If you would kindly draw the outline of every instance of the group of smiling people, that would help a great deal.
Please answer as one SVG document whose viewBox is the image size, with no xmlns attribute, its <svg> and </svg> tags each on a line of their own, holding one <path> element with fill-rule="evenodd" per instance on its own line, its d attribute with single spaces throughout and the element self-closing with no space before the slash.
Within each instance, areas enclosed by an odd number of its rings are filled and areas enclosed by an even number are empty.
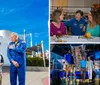
<svg viewBox="0 0 100 85">
<path fill-rule="evenodd" d="M 64 17 L 63 10 L 61 9 L 55 9 L 52 13 L 52 21 L 50 23 L 50 36 L 54 36 L 54 35 L 56 36 L 61 35 L 59 36 L 64 35 L 71 35 L 78 36 L 82 36 L 88 33 L 91 35 L 89 36 L 100 37 L 100 9 L 90 9 L 92 10 L 88 13 L 87 18 L 84 18 L 84 14 L 83 11 L 79 10 L 77 10 L 75 14 L 75 18 L 72 18 L 68 20 L 64 20 L 64 22 L 62 22 Z M 70 32 L 68 32 L 68 27 L 72 28 L 71 29 Z"/>
</svg>

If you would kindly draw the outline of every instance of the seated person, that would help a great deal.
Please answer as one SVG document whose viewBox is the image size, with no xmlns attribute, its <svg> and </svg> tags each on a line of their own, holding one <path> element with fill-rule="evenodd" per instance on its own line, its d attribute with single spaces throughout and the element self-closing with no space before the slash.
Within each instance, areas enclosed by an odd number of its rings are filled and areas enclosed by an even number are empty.
<svg viewBox="0 0 100 85">
<path fill-rule="evenodd" d="M 62 10 L 57 9 L 55 10 L 54 11 L 52 15 L 53 20 L 50 24 L 50 36 L 54 36 L 54 35 L 58 36 L 62 35 L 66 35 L 66 28 L 63 22 L 60 21 L 62 21 L 64 16 L 63 17 L 63 13 Z"/>
<path fill-rule="evenodd" d="M 97 15 L 95 11 L 90 11 L 88 14 L 88 20 L 89 24 L 88 22 L 86 33 L 90 33 L 92 37 L 93 36 L 100 37 L 100 25 L 98 23 L 97 25 L 96 18 Z"/>
<path fill-rule="evenodd" d="M 75 18 L 73 18 L 67 21 L 64 22 L 66 23 L 64 23 L 66 27 L 71 27 L 71 34 L 74 35 L 84 35 L 85 34 L 85 30 L 87 23 L 88 22 L 84 19 L 83 18 L 83 12 L 81 10 L 77 10 L 76 13 Z"/>
</svg>

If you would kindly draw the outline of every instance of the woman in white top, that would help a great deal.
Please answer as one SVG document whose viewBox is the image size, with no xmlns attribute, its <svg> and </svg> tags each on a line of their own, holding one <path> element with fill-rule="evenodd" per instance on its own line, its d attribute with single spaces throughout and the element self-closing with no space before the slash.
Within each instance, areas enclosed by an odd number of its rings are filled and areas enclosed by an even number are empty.
<svg viewBox="0 0 100 85">
<path fill-rule="evenodd" d="M 88 71 L 88 75 L 90 82 L 92 79 L 92 72 L 94 67 L 93 62 L 90 58 L 90 56 L 88 56 L 88 59 L 86 67 Z"/>
<path fill-rule="evenodd" d="M 0 54 L 0 85 L 2 85 L 2 66 L 4 62 L 3 56 Z"/>
</svg>

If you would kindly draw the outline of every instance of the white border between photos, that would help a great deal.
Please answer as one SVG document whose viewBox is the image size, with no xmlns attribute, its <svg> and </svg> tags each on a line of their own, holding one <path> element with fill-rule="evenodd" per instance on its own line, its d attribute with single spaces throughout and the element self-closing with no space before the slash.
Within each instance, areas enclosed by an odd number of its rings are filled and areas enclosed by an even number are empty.
<svg viewBox="0 0 100 85">
<path fill-rule="evenodd" d="M 49 42 L 49 65 L 48 72 L 49 70 L 48 78 L 49 76 L 48 80 L 49 78 L 49 84 L 47 85 L 50 85 L 50 0 L 49 0 L 48 4 L 49 2 L 49 8 L 48 13 L 49 11 L 48 15 L 49 13 L 48 25 L 48 30 L 49 36 L 48 34 Z"/>
</svg>

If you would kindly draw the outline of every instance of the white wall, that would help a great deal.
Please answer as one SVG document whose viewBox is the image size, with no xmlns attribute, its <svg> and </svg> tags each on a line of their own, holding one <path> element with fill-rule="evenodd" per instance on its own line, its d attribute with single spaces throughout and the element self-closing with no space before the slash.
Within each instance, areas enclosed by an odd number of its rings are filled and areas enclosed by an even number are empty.
<svg viewBox="0 0 100 85">
<path fill-rule="evenodd" d="M 77 10 L 82 10 L 84 12 L 88 13 L 90 11 L 90 7 L 94 4 L 100 4 L 100 0 L 68 0 L 68 4 L 69 8 L 68 6 L 67 11 L 71 12 L 75 12 Z M 71 5 L 73 8 L 70 8 Z"/>
<path fill-rule="evenodd" d="M 100 0 L 68 0 L 68 6 L 87 6 L 91 7 L 93 3 L 94 4 L 100 4 Z"/>
<path fill-rule="evenodd" d="M 84 6 L 84 0 L 68 0 L 68 6 Z"/>
<path fill-rule="evenodd" d="M 84 5 L 87 6 L 92 6 L 94 4 L 100 4 L 100 0 L 84 0 Z"/>
</svg>

